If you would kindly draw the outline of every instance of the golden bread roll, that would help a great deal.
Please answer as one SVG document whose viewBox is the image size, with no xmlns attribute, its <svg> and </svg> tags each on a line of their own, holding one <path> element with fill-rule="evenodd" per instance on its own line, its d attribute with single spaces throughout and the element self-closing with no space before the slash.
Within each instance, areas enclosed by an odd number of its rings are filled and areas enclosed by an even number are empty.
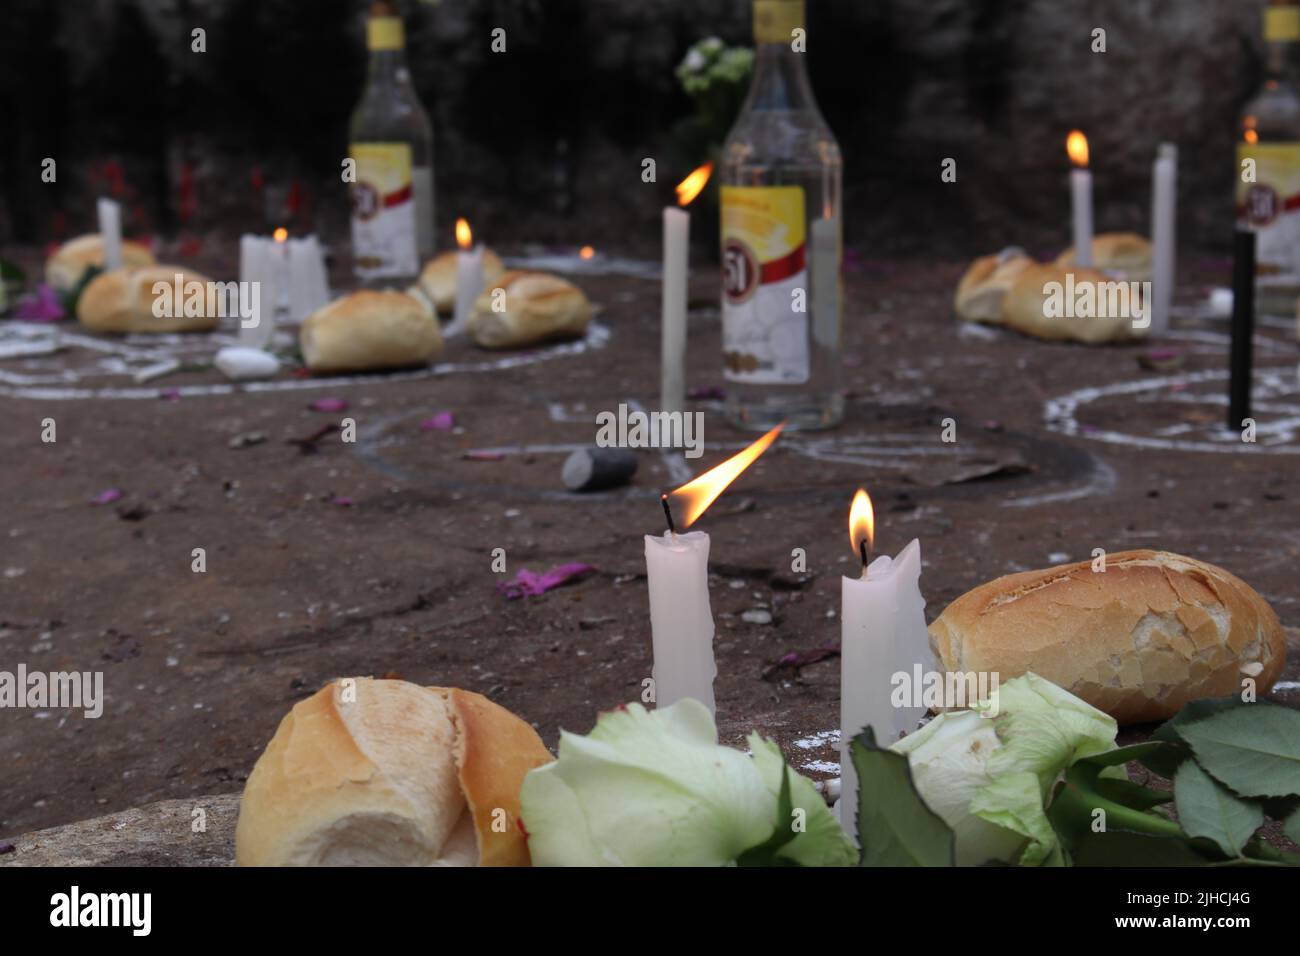
<svg viewBox="0 0 1300 956">
<path fill-rule="evenodd" d="M 1027 266 L 1013 282 L 1002 303 L 1002 323 L 1020 331 L 1046 340 L 1068 340 L 1091 344 L 1132 340 L 1145 336 L 1149 330 L 1149 317 L 1143 313 L 1148 304 L 1143 300 L 1141 284 L 1113 278 L 1097 270 L 1077 267 L 1065 268 L 1052 264 Z"/>
<path fill-rule="evenodd" d="M 305 363 L 311 371 L 327 373 L 379 370 L 424 365 L 440 352 L 443 344 L 438 321 L 421 302 L 403 292 L 362 290 L 339 299 L 316 311 L 303 322 L 299 334 L 300 349 Z"/>
<path fill-rule="evenodd" d="M 1094 572 L 1089 561 L 1004 576 L 980 586 L 953 601 L 929 627 L 931 645 L 947 673 L 996 673 L 1002 682 L 1031 671 L 1060 686 L 1127 725 L 1170 718 L 1191 700 L 1241 694 L 1243 678 L 1252 678 L 1260 695 L 1271 687 L 1285 664 L 1285 637 L 1276 614 L 1262 596 L 1229 572 L 1198 560 L 1167 552 L 1137 550 L 1106 555 L 1104 572 Z"/>
<path fill-rule="evenodd" d="M 161 264 L 132 269 L 123 269 L 100 273 L 89 282 L 79 297 L 76 308 L 79 322 L 92 331 L 110 333 L 162 333 L 212 330 L 217 326 L 222 311 L 238 315 L 238 301 L 232 283 L 229 297 L 216 294 L 214 283 L 204 275 L 178 266 Z M 180 298 L 175 294 L 180 282 Z"/>
<path fill-rule="evenodd" d="M 286 715 L 249 776 L 242 798 L 236 832 L 236 863 L 241 866 L 434 865 L 528 866 L 527 840 L 519 824 L 519 792 L 526 772 L 553 759 L 534 730 L 513 714 L 477 694 L 459 689 L 422 687 L 405 681 L 359 678 L 333 682 L 297 705 Z"/>
<path fill-rule="evenodd" d="M 569 281 L 551 274 L 528 271 L 509 271 L 488 286 L 476 302 L 467 322 L 469 332 L 477 344 L 486 348 L 520 347 L 554 339 L 578 338 L 584 334 L 593 312 L 591 304 L 583 292 Z"/>
<path fill-rule="evenodd" d="M 1149 281 L 1152 276 L 1152 245 L 1147 239 L 1135 233 L 1106 233 L 1095 235 L 1092 244 L 1093 263 L 1091 267 L 1104 272 L 1122 273 L 1125 278 L 1140 281 Z M 1070 247 L 1060 254 L 1054 263 L 1058 266 L 1068 268 L 1075 265 L 1074 247 Z"/>
<path fill-rule="evenodd" d="M 425 264 L 418 279 L 418 285 L 424 295 L 437 311 L 449 313 L 454 309 L 457 290 L 457 252 L 449 251 L 438 255 Z M 493 250 L 485 247 L 482 262 L 485 287 L 490 287 L 505 271 L 502 261 Z"/>
<path fill-rule="evenodd" d="M 75 288 L 88 268 L 93 266 L 102 268 L 104 264 L 104 247 L 102 236 L 98 233 L 79 236 L 64 243 L 48 257 L 45 267 L 45 282 L 57 291 L 66 292 Z M 155 264 L 155 258 L 148 247 L 138 242 L 123 239 L 122 244 L 122 267 L 126 269 L 139 268 Z"/>
<path fill-rule="evenodd" d="M 954 300 L 954 307 L 959 317 L 967 321 L 1001 323 L 1003 300 L 1014 282 L 1025 269 L 1036 263 L 1020 248 L 1010 247 L 997 254 L 984 256 L 976 259 L 961 278 Z"/>
</svg>

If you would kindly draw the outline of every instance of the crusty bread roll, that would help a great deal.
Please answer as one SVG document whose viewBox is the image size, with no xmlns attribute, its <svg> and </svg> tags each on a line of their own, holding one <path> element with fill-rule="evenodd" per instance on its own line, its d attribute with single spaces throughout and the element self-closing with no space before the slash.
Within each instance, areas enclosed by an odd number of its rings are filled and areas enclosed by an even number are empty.
<svg viewBox="0 0 1300 956">
<path fill-rule="evenodd" d="M 1143 337 L 1149 330 L 1149 319 L 1137 318 L 1139 307 L 1145 308 L 1139 286 L 1136 291 L 1137 303 L 1133 302 L 1134 290 L 1127 280 L 1116 279 L 1094 269 L 1048 265 L 1026 266 L 1013 283 L 1002 303 L 1003 323 L 1024 333 L 1048 340 L 1069 340 L 1092 344 L 1130 340 Z M 1085 286 L 1089 286 L 1094 304 L 1092 315 L 1067 314 L 1061 309 L 1049 317 L 1049 300 L 1055 298 L 1055 305 L 1076 310 Z M 1148 328 L 1137 328 L 1134 323 L 1146 324 Z"/>
<path fill-rule="evenodd" d="M 494 283 L 489 283 L 477 301 L 467 321 L 469 332 L 479 345 L 486 348 L 505 348 L 529 345 L 548 340 L 581 337 L 592 316 L 592 304 L 578 287 L 558 276 L 533 271 L 508 271 Z M 503 311 L 496 311 L 494 305 L 504 305 Z"/>
<path fill-rule="evenodd" d="M 1104 272 L 1121 273 L 1126 278 L 1138 281 L 1151 280 L 1152 264 L 1152 246 L 1147 239 L 1135 233 L 1106 233 L 1095 235 L 1092 244 L 1093 262 L 1091 267 Z M 1058 266 L 1068 268 L 1075 265 L 1074 247 L 1070 247 L 1060 254 L 1054 263 Z"/>
<path fill-rule="evenodd" d="M 454 309 L 457 289 L 457 252 L 450 251 L 440 254 L 426 263 L 418 279 L 419 288 L 438 311 L 448 313 Z M 485 286 L 489 286 L 505 272 L 503 263 L 497 254 L 489 248 L 485 248 L 482 263 Z"/>
<path fill-rule="evenodd" d="M 982 585 L 955 600 L 929 627 L 931 645 L 947 672 L 996 672 L 1002 682 L 1031 671 L 1066 689 L 1125 724 L 1162 720 L 1175 714 L 1190 700 L 1240 694 L 1244 677 L 1253 677 L 1261 694 L 1271 687 L 1285 664 L 1285 637 L 1275 612 L 1256 591 L 1222 568 L 1169 552 L 1138 550 L 1107 555 L 1104 572 L 1094 572 L 1089 561 L 1004 576 Z"/>
<path fill-rule="evenodd" d="M 448 865 L 529 866 L 527 840 L 519 825 L 519 791 L 526 772 L 553 759 L 534 730 L 516 716 L 478 694 L 458 689 L 427 688 L 403 681 L 361 678 L 334 682 L 292 708 L 255 765 L 244 790 L 236 832 L 236 864 L 243 866 L 363 865 Z"/>
<path fill-rule="evenodd" d="M 63 244 L 46 260 L 45 273 L 45 282 L 57 291 L 66 292 L 74 289 L 87 269 L 93 266 L 104 267 L 104 245 L 100 233 L 81 235 Z M 155 264 L 155 259 L 148 247 L 140 243 L 123 239 L 122 244 L 122 267 L 128 269 L 138 268 Z"/>
<path fill-rule="evenodd" d="M 79 297 L 76 308 L 79 322 L 91 331 L 111 333 L 161 333 L 211 330 L 217 326 L 220 310 L 224 308 L 238 309 L 238 303 L 223 303 L 218 296 L 208 294 L 213 287 L 206 276 L 179 266 L 163 264 L 101 273 L 89 282 Z M 191 282 L 203 285 L 203 292 L 198 315 L 186 315 L 192 289 Z M 176 301 L 175 289 L 180 275 L 181 300 Z M 160 282 L 167 290 L 158 295 L 154 290 Z M 155 315 L 156 303 L 163 314 Z"/>
<path fill-rule="evenodd" d="M 1018 276 L 1035 262 L 1019 247 L 1008 247 L 997 254 L 980 257 L 973 262 L 960 280 L 953 304 L 959 317 L 967 321 L 998 323 L 1002 321 L 1002 306 L 1004 298 Z"/>
<path fill-rule="evenodd" d="M 406 294 L 393 291 L 360 290 L 333 302 L 312 314 L 302 324 L 299 335 L 300 347 L 305 364 L 313 371 L 326 373 L 376 370 L 423 365 L 441 351 L 443 342 L 437 319 L 417 300 Z"/>
</svg>

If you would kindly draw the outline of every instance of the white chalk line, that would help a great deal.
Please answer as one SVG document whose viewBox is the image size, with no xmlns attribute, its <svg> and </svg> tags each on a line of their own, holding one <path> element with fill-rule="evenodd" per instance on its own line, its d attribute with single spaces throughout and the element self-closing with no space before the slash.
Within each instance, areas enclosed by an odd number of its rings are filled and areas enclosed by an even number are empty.
<svg viewBox="0 0 1300 956">
<path fill-rule="evenodd" d="M 592 321 L 583 340 L 549 346 L 480 362 L 444 362 L 416 370 L 360 375 L 283 379 L 249 382 L 227 382 L 183 385 L 171 387 L 61 387 L 53 385 L 14 384 L 14 374 L 0 371 L 0 389 L 0 396 L 53 401 L 96 399 L 157 399 L 161 397 L 203 397 L 247 392 L 254 393 L 330 389 L 413 381 L 452 374 L 492 371 L 526 366 L 605 347 L 611 336 L 610 329 Z M 158 352 L 156 356 L 143 352 L 131 353 L 131 357 L 169 358 L 176 356 Z M 91 348 L 108 351 L 99 340 L 89 340 L 95 343 Z M 72 335 L 74 341 L 83 337 Z"/>
</svg>

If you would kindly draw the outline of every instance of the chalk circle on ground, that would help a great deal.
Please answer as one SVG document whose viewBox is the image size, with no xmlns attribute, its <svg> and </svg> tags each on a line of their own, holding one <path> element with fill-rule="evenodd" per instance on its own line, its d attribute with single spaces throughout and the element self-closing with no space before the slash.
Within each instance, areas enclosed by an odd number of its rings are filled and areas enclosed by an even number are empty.
<svg viewBox="0 0 1300 956">
<path fill-rule="evenodd" d="M 538 346 L 527 351 L 489 355 L 473 361 L 440 362 L 425 368 L 394 372 L 300 378 L 288 377 L 246 382 L 221 381 L 169 385 L 165 379 L 141 385 L 86 384 L 96 379 L 133 381 L 133 375 L 152 365 L 173 361 L 185 364 L 210 361 L 219 347 L 238 344 L 234 334 L 127 336 L 119 339 L 99 338 L 38 323 L 0 322 L 0 358 L 8 348 L 10 360 L 0 367 L 0 396 L 49 401 L 83 400 L 156 399 L 164 397 L 199 397 L 339 388 L 420 380 L 453 374 L 486 372 L 521 367 L 604 348 L 612 337 L 609 327 L 593 321 L 581 340 Z M 278 329 L 271 349 L 291 346 L 297 339 Z M 71 355 L 79 355 L 79 365 L 65 361 Z M 99 355 L 87 362 L 85 352 Z M 22 371 L 11 368 L 20 359 Z"/>
<path fill-rule="evenodd" d="M 1083 388 L 1045 401 L 1042 415 L 1047 427 L 1054 432 L 1119 445 L 1169 451 L 1290 455 L 1300 454 L 1300 383 L 1295 362 L 1255 369 L 1252 414 L 1255 424 L 1255 442 L 1242 441 L 1242 430 L 1226 427 L 1228 370 L 1209 369 Z M 1087 410 L 1092 421 L 1080 421 L 1080 413 Z"/>
</svg>

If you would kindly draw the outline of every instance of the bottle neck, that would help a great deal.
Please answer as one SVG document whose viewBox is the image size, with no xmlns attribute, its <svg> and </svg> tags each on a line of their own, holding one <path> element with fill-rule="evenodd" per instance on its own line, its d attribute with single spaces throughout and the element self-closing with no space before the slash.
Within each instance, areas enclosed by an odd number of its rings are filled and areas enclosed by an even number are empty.
<svg viewBox="0 0 1300 956">
<path fill-rule="evenodd" d="M 369 52 L 368 78 L 371 85 L 389 85 L 409 83 L 409 72 L 406 65 L 403 25 L 399 17 L 371 17 L 367 22 L 367 44 Z"/>
<path fill-rule="evenodd" d="M 754 0 L 754 19 L 755 60 L 748 105 L 751 110 L 800 109 L 815 106 L 806 69 L 806 34 L 804 30 L 804 0 Z"/>
<path fill-rule="evenodd" d="M 1266 56 L 1266 76 L 1269 81 L 1279 81 L 1287 78 L 1291 75 L 1294 50 L 1294 44 L 1287 41 L 1272 41 L 1267 43 Z"/>
</svg>

